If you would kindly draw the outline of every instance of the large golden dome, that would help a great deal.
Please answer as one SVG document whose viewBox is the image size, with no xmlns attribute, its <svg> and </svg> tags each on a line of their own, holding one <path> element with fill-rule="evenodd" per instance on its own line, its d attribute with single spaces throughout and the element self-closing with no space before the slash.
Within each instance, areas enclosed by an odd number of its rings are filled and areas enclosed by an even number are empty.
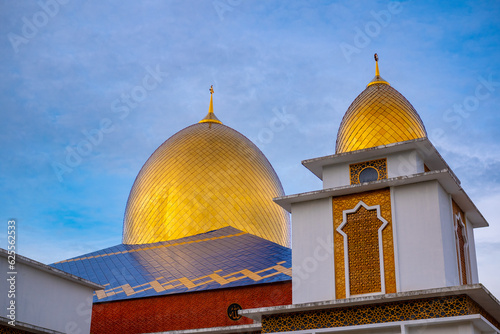
<svg viewBox="0 0 500 334">
<path fill-rule="evenodd" d="M 164 142 L 149 158 L 137 176 L 128 199 L 124 221 L 123 244 L 143 244 L 176 239 L 230 226 L 285 246 L 289 247 L 290 231 L 289 215 L 278 205 L 273 202 L 274 197 L 283 196 L 284 192 L 278 176 L 264 155 L 253 143 L 240 133 L 222 124 L 214 115 L 211 97 L 209 113 L 203 120 L 180 131 Z"/>
<path fill-rule="evenodd" d="M 367 86 L 365 90 L 352 102 L 342 120 L 338 132 L 336 146 L 336 153 L 342 153 L 425 137 L 427 136 L 424 125 L 417 112 L 407 99 L 380 77 L 378 65 L 376 61 L 376 76 Z"/>
</svg>

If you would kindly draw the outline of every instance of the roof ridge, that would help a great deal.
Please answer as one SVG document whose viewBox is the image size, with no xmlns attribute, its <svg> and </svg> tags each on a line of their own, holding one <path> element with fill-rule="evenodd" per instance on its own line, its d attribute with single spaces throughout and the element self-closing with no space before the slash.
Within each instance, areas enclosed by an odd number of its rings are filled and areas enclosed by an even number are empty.
<svg viewBox="0 0 500 334">
<path fill-rule="evenodd" d="M 243 232 L 237 229 L 233 229 L 240 232 L 238 233 L 214 237 L 212 236 L 208 236 L 202 239 L 196 239 L 188 241 L 184 241 L 178 242 L 180 240 L 190 238 L 194 236 L 177 239 L 175 243 L 164 241 L 150 244 L 132 245 L 125 245 L 128 246 L 147 246 L 140 248 L 127 250 L 110 253 L 102 254 L 98 254 L 90 256 L 86 256 L 75 258 L 73 258 L 53 263 L 54 264 L 58 264 L 88 259 L 128 253 L 137 252 L 145 250 L 160 248 L 172 247 L 182 245 L 213 240 L 239 236 L 240 236 L 248 233 Z M 107 249 L 115 247 L 125 244 L 119 244 L 121 245 L 112 246 Z M 206 232 L 196 236 L 209 233 L 211 232 Z M 215 231 L 227 228 L 225 227 Z M 84 255 L 89 255 L 93 253 L 89 253 Z M 157 246 L 150 246 L 155 244 Z"/>
</svg>

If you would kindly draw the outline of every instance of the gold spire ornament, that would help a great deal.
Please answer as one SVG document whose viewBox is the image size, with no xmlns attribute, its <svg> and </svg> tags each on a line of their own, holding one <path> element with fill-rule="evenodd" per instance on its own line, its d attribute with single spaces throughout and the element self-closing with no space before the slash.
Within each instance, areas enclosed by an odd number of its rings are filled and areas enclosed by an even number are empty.
<svg viewBox="0 0 500 334">
<path fill-rule="evenodd" d="M 382 78 L 381 78 L 379 70 L 378 61 L 379 60 L 377 52 L 376 54 L 375 52 L 374 57 L 376 63 L 375 76 L 373 80 L 369 83 L 368 83 L 367 87 L 368 87 L 374 84 L 385 84 L 390 85 L 389 83 Z"/>
<path fill-rule="evenodd" d="M 213 123 L 222 124 L 222 123 L 215 115 L 213 111 L 213 95 L 214 91 L 213 86 L 212 84 L 209 90 L 211 95 L 210 99 L 209 110 L 207 115 L 203 119 L 198 122 L 200 123 Z"/>
</svg>

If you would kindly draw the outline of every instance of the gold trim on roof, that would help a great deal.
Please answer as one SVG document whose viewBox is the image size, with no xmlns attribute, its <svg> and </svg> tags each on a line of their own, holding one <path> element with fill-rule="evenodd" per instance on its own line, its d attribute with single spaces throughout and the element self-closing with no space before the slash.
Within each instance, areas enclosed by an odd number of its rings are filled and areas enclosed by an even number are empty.
<svg viewBox="0 0 500 334">
<path fill-rule="evenodd" d="M 158 293 L 167 292 L 175 292 L 176 289 L 183 288 L 191 289 L 209 284 L 218 284 L 221 286 L 241 280 L 249 278 L 255 282 L 268 278 L 282 274 L 292 277 L 292 268 L 288 268 L 282 265 L 287 262 L 282 261 L 273 266 L 255 272 L 250 269 L 245 269 L 223 275 L 221 270 L 215 271 L 211 274 L 193 278 L 184 277 L 168 280 L 163 277 L 159 277 L 149 282 L 134 286 L 127 284 L 115 287 L 108 287 L 109 283 L 104 285 L 108 289 L 102 290 L 96 290 L 94 294 L 99 300 L 105 298 L 118 294 L 125 293 L 128 297 L 141 292 L 153 289 Z"/>
</svg>

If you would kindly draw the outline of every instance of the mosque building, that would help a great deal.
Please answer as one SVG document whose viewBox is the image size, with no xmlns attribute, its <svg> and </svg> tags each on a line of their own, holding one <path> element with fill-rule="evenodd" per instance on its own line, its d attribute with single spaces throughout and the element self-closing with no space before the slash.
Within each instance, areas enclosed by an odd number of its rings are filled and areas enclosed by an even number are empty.
<svg viewBox="0 0 500 334">
<path fill-rule="evenodd" d="M 51 266 L 105 287 L 94 292 L 90 333 L 146 333 L 174 331 L 178 333 L 430 333 L 500 333 L 500 302 L 479 283 L 473 229 L 489 225 L 461 186 L 459 180 L 429 140 L 423 122 L 409 101 L 380 76 L 376 54 L 376 76 L 352 103 L 343 117 L 337 136 L 335 154 L 303 161 L 303 165 L 323 181 L 323 189 L 286 196 L 279 179 L 269 162 L 254 144 L 238 132 L 224 125 L 214 114 L 212 88 L 208 114 L 201 121 L 178 132 L 163 143 L 149 158 L 137 176 L 129 196 L 125 213 L 122 244 L 56 263 Z"/>
<path fill-rule="evenodd" d="M 283 187 L 273 168 L 260 150 L 242 134 L 223 124 L 215 115 L 213 109 L 212 87 L 208 114 L 201 121 L 178 132 L 163 143 L 144 164 L 134 183 L 126 205 L 122 244 L 55 263 L 54 267 L 103 285 L 104 289 L 95 291 L 90 333 L 141 333 L 248 324 L 249 330 L 255 327 L 251 319 L 242 317 L 237 311 L 244 308 L 291 304 L 291 273 L 290 216 L 284 209 L 274 203 L 272 199 L 284 195 Z"/>
</svg>

